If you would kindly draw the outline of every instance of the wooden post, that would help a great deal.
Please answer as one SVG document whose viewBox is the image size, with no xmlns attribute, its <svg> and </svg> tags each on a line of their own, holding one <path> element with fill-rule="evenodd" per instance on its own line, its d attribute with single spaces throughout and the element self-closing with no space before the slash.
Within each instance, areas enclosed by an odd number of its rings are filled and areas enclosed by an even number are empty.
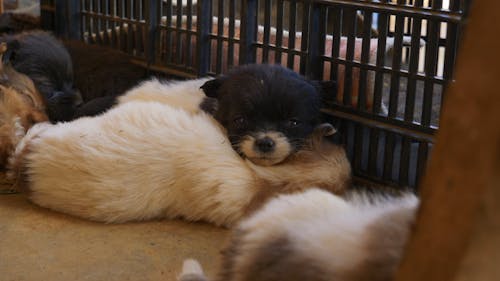
<svg viewBox="0 0 500 281">
<path fill-rule="evenodd" d="M 471 11 L 457 62 L 456 83 L 451 85 L 447 94 L 441 124 L 433 154 L 421 186 L 422 204 L 418 215 L 416 227 L 410 241 L 395 280 L 400 281 L 443 281 L 452 280 L 459 269 L 471 235 L 477 226 L 478 210 L 484 199 L 483 195 L 493 188 L 499 188 L 500 154 L 500 126 L 499 122 L 500 102 L 500 52 L 500 36 L 490 33 L 492 26 L 500 26 L 500 18 L 497 14 L 500 9 L 500 2 L 495 0 L 473 1 Z"/>
</svg>

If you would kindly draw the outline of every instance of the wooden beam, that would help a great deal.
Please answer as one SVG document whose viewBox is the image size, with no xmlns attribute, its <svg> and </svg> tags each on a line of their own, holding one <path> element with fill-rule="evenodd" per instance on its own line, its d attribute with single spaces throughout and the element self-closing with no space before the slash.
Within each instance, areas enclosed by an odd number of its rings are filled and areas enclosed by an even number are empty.
<svg viewBox="0 0 500 281">
<path fill-rule="evenodd" d="M 394 280 L 401 281 L 442 281 L 453 280 L 466 250 L 478 216 L 478 208 L 484 199 L 483 194 L 492 188 L 498 188 L 498 178 L 494 178 L 500 171 L 500 53 L 500 36 L 491 32 L 493 26 L 500 26 L 500 18 L 498 14 L 500 7 L 500 1 L 494 0 L 473 1 L 468 24 L 457 62 L 456 83 L 452 85 L 446 95 L 440 130 L 437 135 L 434 151 L 421 187 L 422 204 L 420 208 L 414 233 L 409 242 L 406 253 Z"/>
</svg>

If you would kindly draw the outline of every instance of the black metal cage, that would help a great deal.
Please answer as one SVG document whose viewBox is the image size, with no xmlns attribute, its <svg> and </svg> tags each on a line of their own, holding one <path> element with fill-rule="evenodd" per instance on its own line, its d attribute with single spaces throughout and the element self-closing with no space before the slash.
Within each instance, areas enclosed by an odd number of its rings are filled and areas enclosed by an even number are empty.
<svg viewBox="0 0 500 281">
<path fill-rule="evenodd" d="M 60 36 L 106 46 L 128 53 L 137 59 L 137 63 L 154 70 L 185 77 L 193 77 L 223 73 L 234 65 L 250 63 L 280 63 L 312 79 L 323 80 L 337 80 L 339 85 L 336 92 L 325 105 L 324 114 L 344 121 L 340 123 L 345 134 L 345 144 L 356 176 L 375 182 L 390 183 L 402 186 L 416 186 L 426 164 L 438 125 L 444 90 L 452 78 L 458 44 L 469 4 L 469 0 L 328 0 L 89 0 L 42 0 L 42 22 L 45 28 L 53 30 Z"/>
</svg>

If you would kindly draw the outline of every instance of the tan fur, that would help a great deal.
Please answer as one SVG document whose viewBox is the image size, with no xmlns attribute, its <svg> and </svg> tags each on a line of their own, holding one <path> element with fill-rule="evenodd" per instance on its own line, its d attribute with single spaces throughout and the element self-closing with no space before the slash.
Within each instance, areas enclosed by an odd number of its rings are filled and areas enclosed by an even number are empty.
<svg viewBox="0 0 500 281">
<path fill-rule="evenodd" d="M 286 194 L 304 191 L 313 187 L 318 187 L 340 195 L 350 185 L 351 174 L 350 165 L 343 148 L 333 144 L 321 141 L 320 143 L 312 143 L 308 145 L 308 149 L 302 150 L 290 156 L 283 165 L 265 166 L 267 167 L 255 165 L 248 161 L 247 164 L 251 166 L 265 188 L 261 188 L 252 199 L 247 210 L 249 212 L 258 208 L 268 200 L 278 194 Z"/>
<path fill-rule="evenodd" d="M 26 76 L 17 72 L 9 65 L 3 65 L 0 61 L 0 156 L 0 170 L 6 167 L 8 157 L 13 151 L 16 145 L 30 127 L 37 122 L 42 122 L 48 120 L 44 110 L 45 108 L 42 97 L 36 89 L 32 81 Z M 2 60 L 2 56 L 6 49 L 6 43 L 0 44 L 0 60 Z"/>
<path fill-rule="evenodd" d="M 102 115 L 92 118 L 82 118 L 69 123 L 62 123 L 54 125 L 40 124 L 33 128 L 34 133 L 16 149 L 16 153 L 27 151 L 23 158 L 14 157 L 13 165 L 24 162 L 21 175 L 28 184 L 30 200 L 38 205 L 92 220 L 107 222 L 120 222 L 158 218 L 173 218 L 182 217 L 190 221 L 202 220 L 229 227 L 242 217 L 259 191 L 270 186 L 278 193 L 285 189 L 306 183 L 339 192 L 345 187 L 344 180 L 349 179 L 350 169 L 343 150 L 336 148 L 329 151 L 315 150 L 303 151 L 294 158 L 279 165 L 267 168 L 254 165 L 242 159 L 232 148 L 223 130 L 211 116 L 193 109 L 198 107 L 178 101 L 171 106 L 171 101 L 187 95 L 202 97 L 189 100 L 199 102 L 203 100 L 203 93 L 199 88 L 205 79 L 185 82 L 193 86 L 183 88 L 152 81 L 130 91 L 135 100 L 125 96 L 118 105 Z M 168 98 L 153 95 L 148 91 L 144 92 L 149 98 L 141 98 L 141 87 L 150 87 L 155 83 Z"/>
<path fill-rule="evenodd" d="M 257 280 L 261 281 L 294 280 L 323 281 L 378 281 L 391 280 L 402 254 L 418 204 L 418 199 L 412 194 L 406 193 L 399 197 L 380 198 L 357 194 L 347 199 L 316 189 L 310 189 L 306 192 L 293 195 L 282 195 L 267 204 L 248 218 L 242 221 L 235 229 L 229 245 L 223 252 L 222 268 L 216 280 L 229 281 Z M 206 279 L 201 269 L 193 270 L 194 266 L 184 268 L 180 276 L 189 275 L 192 281 Z"/>
<path fill-rule="evenodd" d="M 255 137 L 249 135 L 248 137 L 241 142 L 240 146 L 241 150 L 248 159 L 252 162 L 258 165 L 265 166 L 269 166 L 277 164 L 281 162 L 292 153 L 292 148 L 287 138 L 280 132 L 271 131 L 264 133 L 260 133 Z M 255 149 L 255 141 L 260 138 L 265 138 L 263 137 L 267 137 L 271 139 L 275 142 L 275 148 L 272 152 L 268 153 L 263 153 Z"/>
</svg>

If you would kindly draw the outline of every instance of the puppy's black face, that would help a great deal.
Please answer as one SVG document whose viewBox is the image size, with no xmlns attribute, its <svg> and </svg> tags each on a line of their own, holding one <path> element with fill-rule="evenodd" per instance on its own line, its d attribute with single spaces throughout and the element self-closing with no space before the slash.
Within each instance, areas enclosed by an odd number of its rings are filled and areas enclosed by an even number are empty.
<svg viewBox="0 0 500 281">
<path fill-rule="evenodd" d="M 68 52 L 58 40 L 46 32 L 37 31 L 11 36 L 6 36 L 0 39 L 8 42 L 12 51 L 7 58 L 17 71 L 26 75 L 33 80 L 34 84 L 43 97 L 47 105 L 47 112 L 51 121 L 55 122 L 71 120 L 78 106 L 83 102 L 80 93 L 73 86 L 73 69 L 71 59 Z"/>
<path fill-rule="evenodd" d="M 202 88 L 209 97 L 215 97 L 218 101 L 218 106 L 214 116 L 226 129 L 230 140 L 235 150 L 256 164 L 261 165 L 273 165 L 279 163 L 301 148 L 306 138 L 310 136 L 314 129 L 319 123 L 319 119 L 321 99 L 318 88 L 315 84 L 292 71 L 279 66 L 263 65 L 247 65 L 235 69 L 226 76 L 207 82 Z"/>
</svg>

